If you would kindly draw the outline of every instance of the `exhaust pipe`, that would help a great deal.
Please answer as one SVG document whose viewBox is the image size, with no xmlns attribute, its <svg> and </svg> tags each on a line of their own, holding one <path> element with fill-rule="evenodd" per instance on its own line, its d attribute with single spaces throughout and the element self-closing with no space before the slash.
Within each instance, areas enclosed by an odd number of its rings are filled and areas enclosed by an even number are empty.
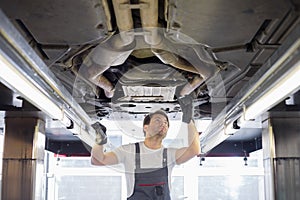
<svg viewBox="0 0 300 200">
<path fill-rule="evenodd" d="M 170 48 L 168 47 L 173 45 L 167 45 L 167 41 L 158 31 L 158 0 L 142 0 L 139 2 L 144 3 L 149 5 L 148 9 L 141 9 L 140 12 L 143 30 L 150 33 L 149 34 L 145 34 L 144 37 L 145 42 L 151 45 L 152 51 L 163 63 L 168 64 L 176 68 L 194 73 L 201 75 L 195 77 L 191 83 L 187 83 L 179 94 L 183 96 L 189 94 L 202 84 L 209 77 L 211 77 L 214 72 L 206 66 L 199 66 L 195 67 L 182 58 L 178 56 L 170 51 L 164 50 Z"/>
<path fill-rule="evenodd" d="M 103 76 L 103 73 L 111 66 L 123 64 L 132 52 L 135 46 L 134 34 L 130 34 L 130 32 L 133 28 L 133 22 L 131 10 L 130 0 L 112 0 L 116 18 L 117 25 L 119 29 L 120 34 L 112 37 L 107 41 L 98 45 L 87 57 L 84 61 L 83 66 L 83 74 L 90 81 L 104 90 L 107 97 L 110 98 L 114 95 L 114 86 L 107 78 Z M 144 6 L 139 6 L 142 25 L 144 32 L 144 39 L 146 43 L 151 45 L 152 51 L 163 63 L 168 64 L 176 68 L 201 75 L 194 78 L 192 82 L 186 84 L 180 93 L 182 96 L 191 93 L 194 89 L 198 87 L 209 77 L 211 77 L 214 72 L 206 66 L 194 66 L 185 60 L 170 51 L 166 51 L 165 49 L 169 49 L 168 41 L 158 32 L 158 0 L 140 0 L 139 4 Z"/>
<path fill-rule="evenodd" d="M 92 50 L 84 60 L 82 65 L 78 73 L 85 77 L 91 82 L 104 90 L 106 97 L 111 98 L 114 94 L 114 86 L 103 74 L 106 70 L 112 66 L 123 64 L 132 52 L 135 46 L 134 39 L 134 34 L 128 34 L 133 28 L 133 22 L 132 18 L 131 9 L 126 9 L 121 5 L 130 4 L 130 0 L 114 0 L 112 1 L 115 13 L 117 25 L 119 30 L 120 34 L 113 36 L 108 40 L 100 44 Z M 102 5 L 107 7 L 107 3 Z"/>
<path fill-rule="evenodd" d="M 141 3 L 148 5 L 146 8 L 142 9 L 140 9 L 140 12 L 142 27 L 145 33 L 144 38 L 144 39 L 147 44 L 154 45 L 154 46 L 160 44 L 162 39 L 159 34 L 157 28 L 159 27 L 158 24 L 158 0 L 140 0 L 140 4 Z"/>
<path fill-rule="evenodd" d="M 121 38 L 123 45 L 124 46 L 128 45 L 132 43 L 134 39 L 134 34 L 128 34 L 129 31 L 133 29 L 133 22 L 131 9 L 123 5 L 128 5 L 130 4 L 130 0 L 112 0 L 114 10 L 116 19 L 117 26 L 119 30 L 119 34 Z"/>
</svg>

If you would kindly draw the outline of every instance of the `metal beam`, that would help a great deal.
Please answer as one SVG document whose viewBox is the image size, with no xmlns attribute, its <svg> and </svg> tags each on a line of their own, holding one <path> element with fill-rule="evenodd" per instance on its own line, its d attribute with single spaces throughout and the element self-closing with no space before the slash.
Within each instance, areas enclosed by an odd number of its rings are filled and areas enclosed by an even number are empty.
<svg viewBox="0 0 300 200">
<path fill-rule="evenodd" d="M 26 41 L 1 10 L 0 11 L 0 79 L 6 86 L 20 94 L 24 98 L 46 114 L 49 118 L 60 120 L 66 127 L 72 124 L 73 128 L 71 131 L 87 144 L 92 145 L 94 140 L 95 134 L 93 129 L 90 125 L 93 123 L 90 118 L 73 98 L 71 94 L 65 89 L 61 83 L 49 69 L 29 45 Z"/>
</svg>

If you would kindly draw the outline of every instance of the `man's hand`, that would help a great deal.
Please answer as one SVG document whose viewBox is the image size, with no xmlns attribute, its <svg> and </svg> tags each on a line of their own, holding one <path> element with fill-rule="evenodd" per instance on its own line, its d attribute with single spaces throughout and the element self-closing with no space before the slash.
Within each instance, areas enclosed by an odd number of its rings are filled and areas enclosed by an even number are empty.
<svg viewBox="0 0 300 200">
<path fill-rule="evenodd" d="M 178 103 L 179 103 L 183 113 L 182 120 L 182 122 L 188 123 L 192 120 L 193 116 L 193 98 L 189 95 L 185 95 L 185 96 L 178 98 Z"/>
<path fill-rule="evenodd" d="M 100 123 L 98 122 L 95 123 L 91 125 L 95 130 L 96 134 L 96 138 L 95 140 L 96 144 L 101 145 L 103 145 L 107 143 L 106 127 Z"/>
</svg>

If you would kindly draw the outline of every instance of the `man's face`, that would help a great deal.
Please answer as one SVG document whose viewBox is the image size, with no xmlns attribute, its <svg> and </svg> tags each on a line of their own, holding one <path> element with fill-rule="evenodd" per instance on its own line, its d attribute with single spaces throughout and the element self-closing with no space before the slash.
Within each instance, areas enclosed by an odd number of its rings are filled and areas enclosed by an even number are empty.
<svg viewBox="0 0 300 200">
<path fill-rule="evenodd" d="M 151 136 L 149 137 L 153 136 L 160 137 L 164 138 L 166 136 L 168 129 L 168 127 L 169 125 L 167 120 L 166 117 L 160 114 L 154 114 L 151 119 L 149 125 L 146 125 L 146 132 L 148 132 L 148 137 Z"/>
</svg>

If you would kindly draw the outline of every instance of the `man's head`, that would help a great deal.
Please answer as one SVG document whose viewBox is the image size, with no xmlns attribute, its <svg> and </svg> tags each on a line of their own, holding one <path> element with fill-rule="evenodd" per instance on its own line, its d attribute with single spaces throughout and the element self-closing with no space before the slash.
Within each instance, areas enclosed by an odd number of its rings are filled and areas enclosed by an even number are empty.
<svg viewBox="0 0 300 200">
<path fill-rule="evenodd" d="M 168 128 L 169 126 L 169 120 L 167 114 L 162 110 L 157 110 L 157 111 L 149 113 L 150 114 L 146 115 L 143 121 L 143 129 L 145 137 L 146 135 L 145 127 L 149 127 L 148 126 L 153 118 L 158 124 L 159 122 L 162 126 L 165 122 L 166 123 Z"/>
</svg>

